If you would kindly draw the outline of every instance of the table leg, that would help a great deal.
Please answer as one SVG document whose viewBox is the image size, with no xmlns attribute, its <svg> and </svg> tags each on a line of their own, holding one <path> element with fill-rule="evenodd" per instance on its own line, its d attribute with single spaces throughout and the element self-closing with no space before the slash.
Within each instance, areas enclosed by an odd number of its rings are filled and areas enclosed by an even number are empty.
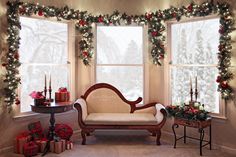
<svg viewBox="0 0 236 157">
<path fill-rule="evenodd" d="M 202 128 L 199 129 L 200 137 L 200 156 L 202 156 L 202 145 L 204 137 L 204 129 Z"/>
<path fill-rule="evenodd" d="M 211 131 L 212 129 L 210 124 L 209 129 L 209 138 L 210 150 L 212 149 L 212 136 Z"/>
<path fill-rule="evenodd" d="M 186 143 L 186 126 L 184 126 L 184 143 Z"/>
<path fill-rule="evenodd" d="M 50 141 L 54 140 L 55 131 L 54 133 L 55 127 L 55 118 L 54 113 L 51 113 L 50 118 L 50 124 L 49 128 L 48 141 L 42 155 L 43 156 L 47 154 L 50 148 Z"/>
<path fill-rule="evenodd" d="M 177 138 L 176 137 L 175 128 L 178 128 L 180 126 L 178 124 L 174 124 L 173 123 L 172 128 L 174 135 L 174 140 L 175 138 L 174 144 L 174 148 L 176 148 L 176 144 Z"/>
</svg>

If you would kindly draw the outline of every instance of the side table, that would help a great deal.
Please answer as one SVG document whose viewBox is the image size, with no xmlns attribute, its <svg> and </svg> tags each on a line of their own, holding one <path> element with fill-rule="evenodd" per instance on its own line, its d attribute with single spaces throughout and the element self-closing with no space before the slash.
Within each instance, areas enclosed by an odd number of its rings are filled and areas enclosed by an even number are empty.
<svg viewBox="0 0 236 157">
<path fill-rule="evenodd" d="M 208 145 L 209 145 L 211 151 L 212 144 L 211 127 L 211 118 L 209 118 L 203 121 L 196 120 L 192 120 L 177 118 L 175 116 L 174 120 L 174 124 L 173 122 L 172 128 L 174 135 L 174 140 L 175 138 L 174 144 L 174 148 L 176 148 L 176 142 L 181 139 L 183 138 L 184 139 L 184 143 L 186 143 L 186 138 L 194 139 L 200 141 L 200 154 L 202 157 L 202 148 Z M 200 134 L 200 138 L 191 137 L 186 135 L 186 127 L 188 127 L 197 128 Z M 178 138 L 176 137 L 175 128 L 178 128 L 180 124 L 181 125 L 184 127 L 184 134 L 183 136 Z M 206 128 L 209 127 L 209 138 L 208 140 L 204 140 L 204 129 Z M 205 144 L 202 143 L 205 142 Z"/>
<path fill-rule="evenodd" d="M 73 109 L 73 102 L 60 102 L 56 103 L 54 102 L 47 106 L 39 106 L 31 105 L 31 110 L 34 112 L 39 113 L 50 114 L 50 122 L 48 138 L 49 141 L 47 143 L 44 151 L 42 156 L 44 156 L 49 150 L 50 145 L 50 141 L 54 140 L 55 134 L 55 113 L 60 113 L 69 111 Z"/>
</svg>

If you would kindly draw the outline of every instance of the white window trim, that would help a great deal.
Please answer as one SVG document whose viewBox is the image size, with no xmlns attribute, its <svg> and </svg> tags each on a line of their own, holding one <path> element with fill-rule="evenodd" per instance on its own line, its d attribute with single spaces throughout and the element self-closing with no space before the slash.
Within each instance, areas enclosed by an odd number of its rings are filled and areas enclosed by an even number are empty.
<svg viewBox="0 0 236 157">
<path fill-rule="evenodd" d="M 144 69 L 143 75 L 144 73 L 143 84 L 143 104 L 140 105 L 143 105 L 149 103 L 149 64 L 148 47 L 148 26 L 146 25 L 142 25 L 143 29 L 143 64 L 137 64 L 138 66 L 142 65 L 144 66 L 143 71 Z M 97 57 L 96 59 L 97 47 L 97 26 L 101 26 L 99 24 L 95 24 L 93 25 L 92 26 L 92 30 L 94 34 L 94 40 L 93 44 L 94 50 L 94 57 L 92 60 L 91 65 L 91 80 L 90 85 L 92 85 L 96 83 L 96 70 L 97 62 L 96 64 Z M 125 27 L 133 26 L 137 26 L 136 24 L 133 24 L 129 25 L 119 25 L 122 26 L 127 26 Z M 116 64 L 105 64 L 107 65 L 110 65 L 115 66 Z M 130 65 L 128 64 L 117 64 L 117 65 Z M 135 64 L 133 64 L 129 66 L 135 66 Z M 104 64 L 102 64 L 102 65 L 106 65 Z"/>
<path fill-rule="evenodd" d="M 170 79 L 171 73 L 171 36 L 170 38 L 171 32 L 171 25 L 177 23 L 181 23 L 192 22 L 197 21 L 210 19 L 219 18 L 217 15 L 210 15 L 212 16 L 203 17 L 185 18 L 180 21 L 171 20 L 166 22 L 167 34 L 167 41 L 166 45 L 167 49 L 167 54 L 164 60 L 164 78 L 165 82 L 164 87 L 164 101 L 166 105 L 170 105 L 171 103 L 171 83 Z M 226 105 L 225 101 L 221 98 L 221 93 L 219 96 L 219 113 L 210 113 L 210 114 L 213 118 L 226 119 L 227 119 L 226 114 Z M 193 65 L 185 65 L 188 66 L 195 66 Z M 213 64 L 212 64 L 211 66 L 217 66 Z M 179 65 L 174 65 L 177 66 Z M 205 65 L 200 65 L 203 66 Z"/>
<path fill-rule="evenodd" d="M 64 23 L 67 23 L 68 25 L 68 59 L 67 64 L 69 67 L 69 80 L 68 85 L 70 93 L 70 97 L 71 101 L 75 100 L 75 96 L 76 86 L 72 86 L 75 85 L 75 27 L 74 22 L 61 21 L 60 22 Z M 36 113 L 31 111 L 25 112 L 21 112 L 21 104 L 17 106 L 15 104 L 13 107 L 13 119 L 17 119 L 21 118 L 26 119 L 31 117 L 32 116 L 42 117 L 46 115 L 44 115 L 39 113 Z M 53 20 L 55 19 L 45 19 L 35 16 L 33 16 L 29 18 L 33 18 L 45 20 L 51 20 L 55 22 L 59 22 L 60 21 Z M 19 84 L 18 88 L 16 91 L 19 97 L 20 97 L 20 91 L 21 85 Z M 52 96 L 54 96 L 54 93 L 52 93 Z"/>
</svg>

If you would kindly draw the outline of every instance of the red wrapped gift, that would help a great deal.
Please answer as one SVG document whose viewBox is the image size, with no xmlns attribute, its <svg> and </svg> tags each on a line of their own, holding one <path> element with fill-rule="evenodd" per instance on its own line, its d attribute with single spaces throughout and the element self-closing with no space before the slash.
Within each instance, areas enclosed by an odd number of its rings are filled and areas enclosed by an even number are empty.
<svg viewBox="0 0 236 157">
<path fill-rule="evenodd" d="M 66 150 L 66 140 L 65 140 L 61 139 L 63 140 L 54 141 L 50 141 L 50 151 L 53 152 L 57 153 L 58 154 Z"/>
<path fill-rule="evenodd" d="M 66 144 L 66 149 L 68 150 L 73 149 L 73 145 L 72 141 L 67 141 Z"/>
<path fill-rule="evenodd" d="M 36 140 L 36 144 L 38 145 L 39 152 L 44 152 L 44 150 L 46 146 L 48 140 L 46 139 L 48 138 L 43 138 L 39 140 Z"/>
<path fill-rule="evenodd" d="M 29 157 L 37 155 L 38 151 L 38 147 L 37 144 L 35 144 L 32 140 L 31 142 L 25 143 L 23 148 L 23 152 L 25 157 Z"/>
<path fill-rule="evenodd" d="M 40 121 L 32 123 L 31 122 L 28 126 L 28 128 L 31 134 L 34 139 L 35 140 L 39 140 L 43 138 L 43 131 Z"/>
<path fill-rule="evenodd" d="M 14 152 L 18 154 L 23 154 L 23 150 L 24 144 L 28 142 L 29 140 L 30 142 L 31 137 L 29 132 L 27 131 L 20 133 L 14 140 Z"/>
<path fill-rule="evenodd" d="M 70 100 L 70 94 L 68 90 L 67 89 L 67 88 L 62 87 L 58 89 L 58 92 L 55 92 L 55 101 L 58 102 L 66 102 Z"/>
</svg>

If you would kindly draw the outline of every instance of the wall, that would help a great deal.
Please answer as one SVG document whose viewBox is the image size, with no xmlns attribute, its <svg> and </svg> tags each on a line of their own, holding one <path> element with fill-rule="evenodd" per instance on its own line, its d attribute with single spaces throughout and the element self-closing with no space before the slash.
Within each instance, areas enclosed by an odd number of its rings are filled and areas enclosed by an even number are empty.
<svg viewBox="0 0 236 157">
<path fill-rule="evenodd" d="M 67 5 L 72 8 L 82 10 L 86 10 L 94 14 L 107 13 L 111 13 L 115 10 L 119 10 L 121 12 L 125 12 L 128 14 L 142 14 L 148 11 L 163 9 L 167 8 L 172 5 L 175 6 L 188 5 L 192 0 L 180 0 L 176 1 L 170 0 L 128 0 L 80 0 L 75 1 L 71 0 L 58 1 L 54 0 L 38 0 L 39 4 L 50 5 L 61 7 Z M 236 149 L 236 133 L 236 109 L 234 103 L 228 103 L 227 106 L 227 120 L 223 120 L 213 119 L 213 142 L 219 144 Z M 38 119 L 42 122 L 44 127 L 46 127 L 48 122 L 48 116 L 40 117 L 34 117 L 17 119 L 13 119 L 11 114 L 6 113 L 2 107 L 0 110 L 0 134 L 4 137 L 9 137 L 0 140 L 0 149 L 12 145 L 12 140 L 19 131 L 24 130 L 29 122 L 34 121 Z M 149 93 L 149 97 L 150 101 L 158 101 L 164 104 L 164 67 L 155 66 L 150 63 L 149 66 L 149 82 L 150 86 Z M 81 95 L 91 84 L 91 67 L 85 67 L 79 59 L 77 65 L 78 68 L 76 72 L 77 80 L 77 96 Z M 2 56 L 5 54 L 4 49 L 7 49 L 6 40 L 6 30 L 7 26 L 6 17 L 6 0 L 1 0 L 0 5 L 0 49 L 0 55 Z M 76 120 L 77 112 L 57 116 L 57 121 L 71 124 L 75 130 L 78 129 L 77 124 L 77 118 Z M 163 131 L 171 133 L 171 120 L 168 120 L 163 130 Z M 236 65 L 236 54 L 234 53 L 233 56 L 233 64 Z M 229 1 L 231 3 L 236 15 L 236 5 Z M 0 65 L 0 75 L 4 74 L 4 70 Z M 231 83 L 235 89 L 236 82 L 236 78 Z M 3 84 L 1 81 L 0 84 L 1 88 L 0 95 L 2 95 L 2 90 Z M 235 31 L 232 35 L 233 40 L 235 40 L 236 33 Z M 234 42 L 232 52 L 234 52 L 236 44 Z M 30 1 L 24 0 L 26 2 L 35 2 L 32 0 Z M 190 135 L 195 133 L 191 130 Z M 1 98 L 1 107 L 3 103 Z M 235 74 L 235 67 L 234 69 L 233 69 Z"/>
</svg>

